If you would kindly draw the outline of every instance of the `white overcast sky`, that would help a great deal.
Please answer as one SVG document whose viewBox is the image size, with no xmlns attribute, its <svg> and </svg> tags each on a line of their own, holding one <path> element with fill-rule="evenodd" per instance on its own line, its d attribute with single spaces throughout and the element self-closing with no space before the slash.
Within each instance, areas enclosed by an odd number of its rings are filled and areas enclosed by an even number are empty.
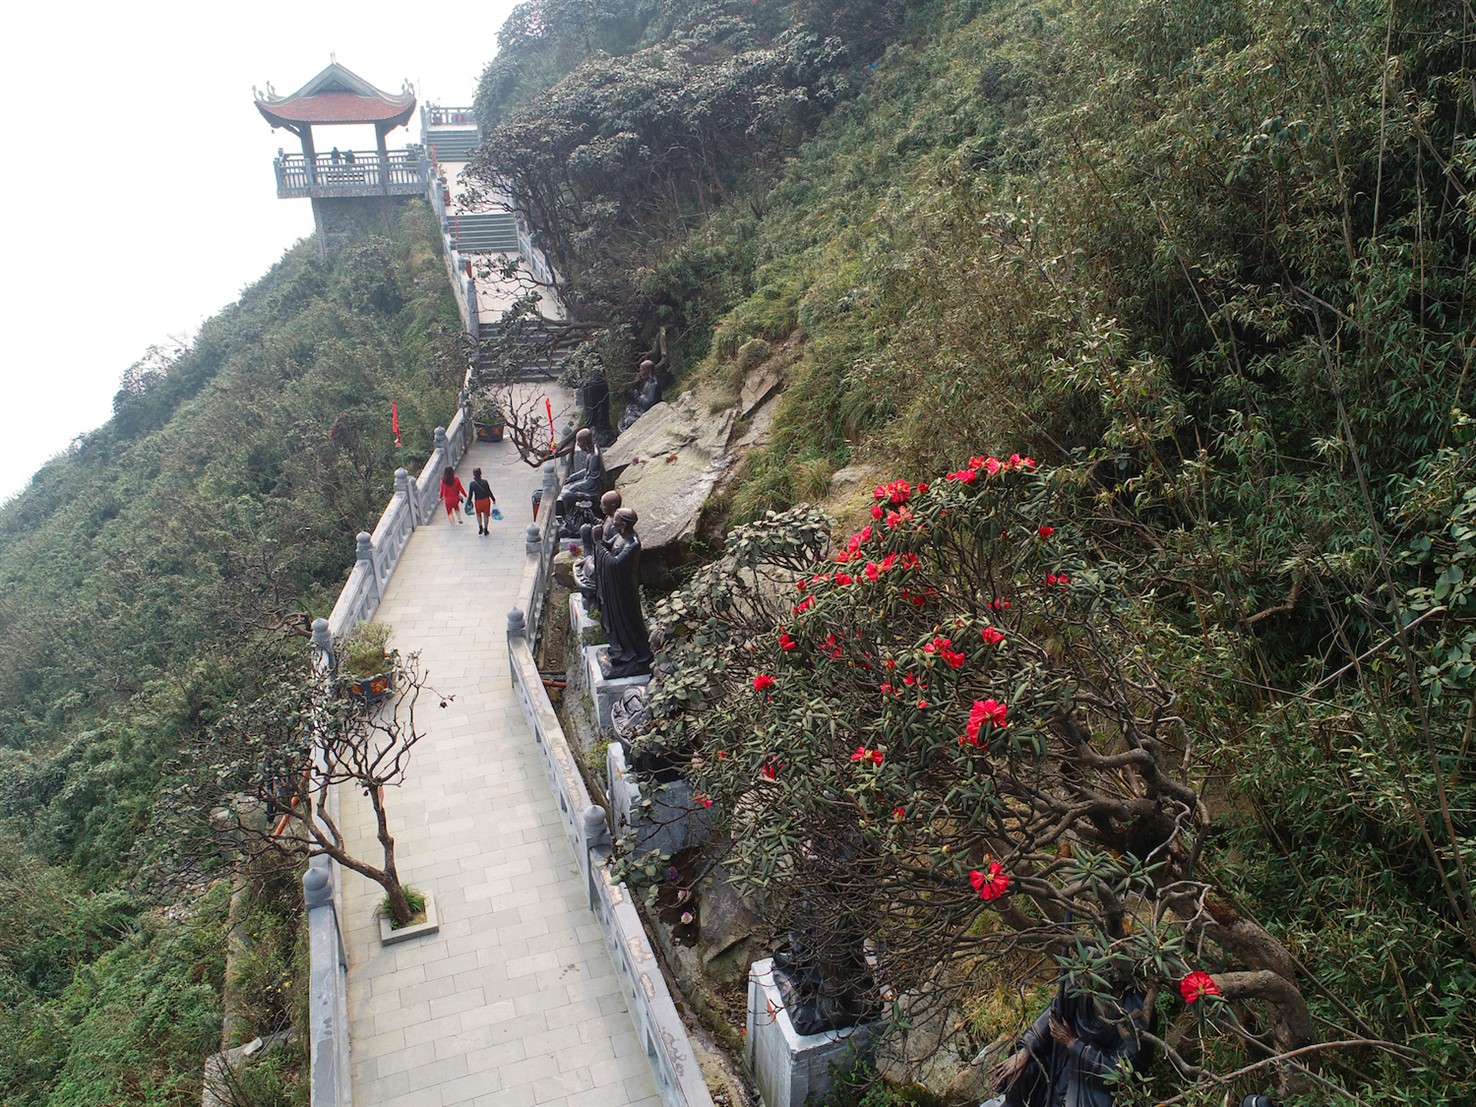
<svg viewBox="0 0 1476 1107">
<path fill-rule="evenodd" d="M 193 333 L 313 228 L 308 200 L 277 200 L 271 164 L 277 148 L 300 149 L 293 134 L 272 130 L 252 105 L 252 87 L 271 81 L 279 95 L 297 89 L 329 63 L 330 57 L 389 92 L 410 79 L 421 102 L 468 104 L 513 0 L 436 5 L 378 0 L 265 0 L 231 5 L 140 0 L 131 4 L 79 0 L 70 4 L 21 5 L 5 17 L 0 44 L 0 76 L 9 88 L 11 146 L 0 174 L 6 221 L 0 291 L 3 355 L 0 361 L 0 502 L 24 487 L 36 469 L 78 435 L 107 421 L 121 374 L 153 343 Z M 392 147 L 418 140 L 418 120 L 390 135 Z M 328 128 L 319 149 L 336 143 Z"/>
</svg>

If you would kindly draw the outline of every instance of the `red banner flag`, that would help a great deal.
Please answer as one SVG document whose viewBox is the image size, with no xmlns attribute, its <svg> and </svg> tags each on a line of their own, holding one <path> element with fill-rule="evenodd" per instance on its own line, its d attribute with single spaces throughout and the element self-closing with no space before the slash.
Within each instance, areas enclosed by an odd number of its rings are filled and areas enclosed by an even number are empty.
<svg viewBox="0 0 1476 1107">
<path fill-rule="evenodd" d="M 392 401 L 391 405 L 392 431 L 394 438 L 394 445 L 398 448 L 402 446 L 398 424 L 398 416 L 396 403 Z"/>
<path fill-rule="evenodd" d="M 545 403 L 550 429 L 550 448 L 551 452 L 556 451 L 557 447 L 554 430 L 554 425 L 550 398 L 546 396 Z"/>
</svg>

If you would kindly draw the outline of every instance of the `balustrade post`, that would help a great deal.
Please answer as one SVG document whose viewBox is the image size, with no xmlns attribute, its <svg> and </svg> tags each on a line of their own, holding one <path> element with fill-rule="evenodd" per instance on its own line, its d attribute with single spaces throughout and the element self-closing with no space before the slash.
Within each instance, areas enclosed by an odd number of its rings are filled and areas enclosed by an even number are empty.
<svg viewBox="0 0 1476 1107">
<path fill-rule="evenodd" d="M 368 532 L 360 532 L 356 539 L 356 560 L 361 563 L 365 563 L 372 584 L 374 605 L 377 607 L 382 582 L 380 576 L 372 540 L 372 535 Z"/>
<path fill-rule="evenodd" d="M 326 668 L 331 668 L 335 663 L 334 646 L 327 618 L 319 617 L 312 622 L 311 643 L 320 664 Z"/>
<path fill-rule="evenodd" d="M 476 284 L 474 277 L 469 276 L 465 277 L 465 295 L 468 311 L 469 325 L 468 329 L 474 336 L 478 333 L 480 323 Z"/>
<path fill-rule="evenodd" d="M 541 503 L 544 510 L 554 511 L 560 484 L 560 479 L 557 470 L 557 462 L 552 460 L 544 464 L 542 484 L 543 494 Z"/>
<path fill-rule="evenodd" d="M 475 429 L 472 422 L 471 405 L 471 396 L 468 388 L 462 388 L 458 394 L 458 405 L 462 416 L 461 433 L 463 454 L 469 449 L 475 437 Z"/>
<path fill-rule="evenodd" d="M 405 468 L 401 467 L 395 471 L 395 493 L 402 497 L 407 507 L 410 527 L 412 532 L 418 524 L 418 506 L 414 492 L 414 488 L 408 472 Z"/>
<path fill-rule="evenodd" d="M 515 607 L 510 609 L 507 615 L 507 637 L 512 638 L 526 638 L 527 630 L 525 613 L 519 608 Z"/>
<path fill-rule="evenodd" d="M 535 523 L 530 523 L 525 532 L 525 552 L 529 554 L 536 553 L 540 548 L 542 539 L 541 528 Z"/>
<path fill-rule="evenodd" d="M 449 441 L 444 427 L 437 426 L 434 430 L 434 445 L 436 450 L 441 452 L 444 459 L 443 465 L 450 463 Z"/>
</svg>

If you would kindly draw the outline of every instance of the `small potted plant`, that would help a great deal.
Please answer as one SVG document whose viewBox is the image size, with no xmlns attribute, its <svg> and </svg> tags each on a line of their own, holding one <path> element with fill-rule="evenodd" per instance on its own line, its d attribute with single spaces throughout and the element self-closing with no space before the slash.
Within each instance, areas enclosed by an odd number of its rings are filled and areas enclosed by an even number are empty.
<svg viewBox="0 0 1476 1107">
<path fill-rule="evenodd" d="M 497 396 L 491 396 L 477 410 L 473 418 L 477 442 L 499 442 L 503 440 L 506 421 L 504 410 Z"/>
<path fill-rule="evenodd" d="M 345 638 L 339 646 L 339 685 L 345 695 L 370 703 L 383 699 L 393 690 L 395 681 L 394 654 L 387 648 L 392 629 L 388 624 L 377 620 L 359 623 Z"/>
</svg>

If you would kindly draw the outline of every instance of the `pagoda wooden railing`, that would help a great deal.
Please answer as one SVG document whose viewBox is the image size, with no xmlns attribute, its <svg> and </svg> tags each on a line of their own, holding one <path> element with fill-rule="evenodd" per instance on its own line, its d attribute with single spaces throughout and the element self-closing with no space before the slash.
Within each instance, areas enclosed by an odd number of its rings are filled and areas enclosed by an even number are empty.
<svg viewBox="0 0 1476 1107">
<path fill-rule="evenodd" d="M 280 153 L 274 163 L 279 198 L 372 196 L 379 195 L 406 196 L 421 194 L 427 186 L 424 164 L 418 149 L 392 151 L 382 157 L 378 151 L 340 151 L 337 157 L 331 154 L 318 154 L 310 161 L 304 155 Z"/>
</svg>

